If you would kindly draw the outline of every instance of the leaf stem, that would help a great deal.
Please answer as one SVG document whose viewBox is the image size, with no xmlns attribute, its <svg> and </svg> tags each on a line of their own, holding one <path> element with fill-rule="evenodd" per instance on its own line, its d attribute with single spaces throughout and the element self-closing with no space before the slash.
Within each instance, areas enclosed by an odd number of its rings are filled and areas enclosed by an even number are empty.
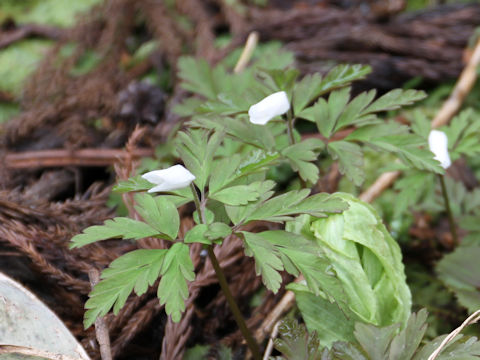
<svg viewBox="0 0 480 360">
<path fill-rule="evenodd" d="M 237 324 L 255 360 L 261 360 L 262 358 L 258 345 L 249 330 L 238 306 L 229 288 L 228 283 L 222 269 L 221 268 L 218 260 L 214 252 L 212 245 L 207 245 L 207 249 L 209 257 L 217 277 L 221 288 L 225 296 Z M 204 202 L 199 200 L 200 199 L 193 183 L 190 186 L 192 191 L 195 205 L 199 216 L 200 222 L 204 224 L 206 223 L 204 210 L 205 206 Z"/>
<path fill-rule="evenodd" d="M 446 188 L 444 177 L 443 175 L 438 175 L 440 181 L 442 193 L 444 199 L 446 211 L 448 216 L 449 223 L 454 245 L 458 245 L 459 241 L 458 240 L 454 218 L 451 210 L 450 203 L 448 195 Z"/>
</svg>

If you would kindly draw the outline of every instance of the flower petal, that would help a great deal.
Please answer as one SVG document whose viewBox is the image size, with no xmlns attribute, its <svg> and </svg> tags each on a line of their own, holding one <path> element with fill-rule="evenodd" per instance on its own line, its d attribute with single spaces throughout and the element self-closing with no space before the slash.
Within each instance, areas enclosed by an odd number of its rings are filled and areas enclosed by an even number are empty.
<svg viewBox="0 0 480 360">
<path fill-rule="evenodd" d="M 270 121 L 274 117 L 281 115 L 285 113 L 290 109 L 290 104 L 286 92 L 282 91 L 271 94 L 256 104 L 252 105 L 249 110 L 248 113 L 250 117 L 250 122 L 256 124 L 260 125 L 264 125 Z"/>
<path fill-rule="evenodd" d="M 428 140 L 430 150 L 435 156 L 434 158 L 440 162 L 442 167 L 446 169 L 451 166 L 451 162 L 448 151 L 448 139 L 445 133 L 441 131 L 437 130 L 432 130 L 429 135 Z"/>
<path fill-rule="evenodd" d="M 181 165 L 175 165 L 166 169 L 152 171 L 142 175 L 142 178 L 158 186 L 151 188 L 148 192 L 150 193 L 155 192 L 170 191 L 180 189 L 188 186 L 196 178 L 193 174 Z"/>
</svg>

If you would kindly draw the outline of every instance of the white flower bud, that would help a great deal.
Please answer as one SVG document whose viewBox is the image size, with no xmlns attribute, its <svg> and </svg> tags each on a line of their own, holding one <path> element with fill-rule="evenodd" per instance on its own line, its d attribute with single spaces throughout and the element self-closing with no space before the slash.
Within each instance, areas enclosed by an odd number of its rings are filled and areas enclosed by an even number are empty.
<svg viewBox="0 0 480 360">
<path fill-rule="evenodd" d="M 156 192 L 170 191 L 180 189 L 188 186 L 196 178 L 193 174 L 181 165 L 175 165 L 166 169 L 152 171 L 144 174 L 141 177 L 154 184 L 158 185 L 148 190 L 149 193 Z"/>
<path fill-rule="evenodd" d="M 281 115 L 285 113 L 290 109 L 290 104 L 286 92 L 282 91 L 271 94 L 256 104 L 252 105 L 249 110 L 248 113 L 250 117 L 250 122 L 254 124 L 260 125 L 264 125 L 270 121 L 274 117 Z"/>
<path fill-rule="evenodd" d="M 448 139 L 445 133 L 441 131 L 437 130 L 432 130 L 429 135 L 428 140 L 430 151 L 435 154 L 434 159 L 438 160 L 443 168 L 446 169 L 451 165 L 451 162 L 448 151 Z"/>
</svg>

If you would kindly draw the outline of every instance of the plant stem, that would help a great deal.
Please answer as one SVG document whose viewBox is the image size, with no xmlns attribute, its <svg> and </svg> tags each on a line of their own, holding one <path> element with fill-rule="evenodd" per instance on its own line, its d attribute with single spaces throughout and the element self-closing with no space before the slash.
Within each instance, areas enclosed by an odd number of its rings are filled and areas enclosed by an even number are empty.
<svg viewBox="0 0 480 360">
<path fill-rule="evenodd" d="M 212 245 L 208 245 L 207 248 L 209 256 L 223 292 L 229 305 L 234 317 L 236 322 L 239 327 L 241 332 L 245 339 L 254 359 L 256 360 L 260 360 L 262 359 L 260 351 L 258 345 L 250 332 L 229 288 L 226 278 L 222 270 L 214 252 Z"/>
<path fill-rule="evenodd" d="M 218 260 L 213 250 L 213 246 L 208 244 L 207 249 L 209 257 L 219 282 L 221 288 L 224 294 L 238 326 L 242 334 L 246 341 L 247 345 L 251 352 L 254 359 L 258 360 L 262 359 L 258 345 L 249 330 L 238 306 L 229 288 L 228 283 L 222 269 L 221 268 Z M 191 183 L 191 188 L 193 195 L 195 204 L 199 217 L 201 223 L 206 224 L 205 220 L 204 203 L 200 201 L 200 199 L 193 183 Z"/>
<path fill-rule="evenodd" d="M 458 240 L 454 218 L 451 210 L 450 203 L 443 175 L 438 175 L 440 182 L 446 210 L 448 217 L 451 232 L 454 244 L 454 245 L 458 245 Z"/>
<path fill-rule="evenodd" d="M 293 114 L 291 110 L 290 109 L 287 115 L 287 132 L 289 140 L 289 144 L 292 145 L 296 143 L 294 136 L 294 121 Z"/>
</svg>

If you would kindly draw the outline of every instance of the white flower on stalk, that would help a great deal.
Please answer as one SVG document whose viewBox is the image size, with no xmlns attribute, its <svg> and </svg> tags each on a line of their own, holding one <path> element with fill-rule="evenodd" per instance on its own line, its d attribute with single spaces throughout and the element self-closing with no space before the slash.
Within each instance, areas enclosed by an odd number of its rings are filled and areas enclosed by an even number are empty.
<svg viewBox="0 0 480 360">
<path fill-rule="evenodd" d="M 435 154 L 434 159 L 439 161 L 444 169 L 447 169 L 451 164 L 451 162 L 448 151 L 448 139 L 445 133 L 441 131 L 437 130 L 432 130 L 428 136 L 428 140 L 430 151 Z"/>
<path fill-rule="evenodd" d="M 149 190 L 148 191 L 149 193 L 156 192 L 170 191 L 180 189 L 188 186 L 196 178 L 193 174 L 181 165 L 175 165 L 165 169 L 152 171 L 144 174 L 141 177 L 154 184 L 157 185 Z"/>
<path fill-rule="evenodd" d="M 273 118 L 283 114 L 287 112 L 290 108 L 290 104 L 287 95 L 285 91 L 282 91 L 271 94 L 259 102 L 251 106 L 248 112 L 250 118 L 250 122 L 254 124 L 260 125 L 264 125 L 269 122 Z"/>
</svg>

